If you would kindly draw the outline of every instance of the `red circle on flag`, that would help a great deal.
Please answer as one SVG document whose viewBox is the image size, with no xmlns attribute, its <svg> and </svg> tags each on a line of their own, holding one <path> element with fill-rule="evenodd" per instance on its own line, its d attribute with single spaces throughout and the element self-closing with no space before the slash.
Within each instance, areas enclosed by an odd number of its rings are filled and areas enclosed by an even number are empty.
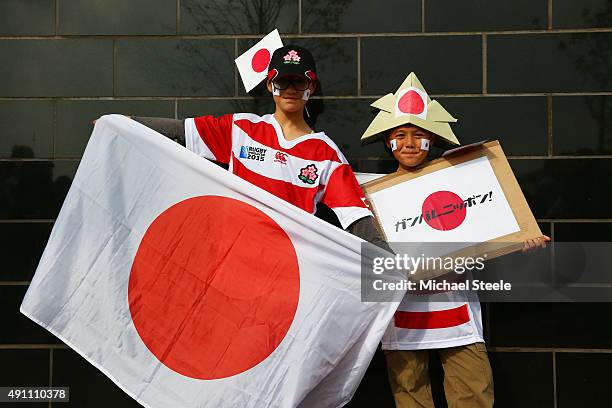
<svg viewBox="0 0 612 408">
<path fill-rule="evenodd" d="M 216 196 L 200 196 L 181 201 L 162 212 L 151 224 L 144 235 L 136 254 L 129 277 L 128 296 L 130 313 L 138 334 L 149 350 L 166 366 L 176 372 L 189 377 L 208 380 L 233 376 L 254 367 L 268 357 L 278 346 L 286 335 L 294 318 L 298 303 L 300 286 L 299 269 L 295 248 L 285 231 L 271 218 L 260 210 L 239 200 Z"/>
<path fill-rule="evenodd" d="M 438 230 L 445 231 L 451 230 L 456 228 L 462 224 L 466 217 L 466 209 L 463 200 L 455 193 L 448 191 L 438 191 L 429 195 L 424 201 L 422 207 L 422 212 L 423 220 L 431 227 Z"/>
<path fill-rule="evenodd" d="M 419 114 L 423 112 L 425 107 L 424 102 L 421 96 L 415 90 L 410 90 L 400 97 L 398 102 L 398 106 L 399 110 L 403 113 L 410 114 Z"/>
<path fill-rule="evenodd" d="M 259 73 L 265 71 L 268 66 L 270 62 L 271 58 L 271 53 L 266 49 L 264 48 L 259 50 L 253 55 L 251 63 L 252 68 L 255 72 Z"/>
</svg>

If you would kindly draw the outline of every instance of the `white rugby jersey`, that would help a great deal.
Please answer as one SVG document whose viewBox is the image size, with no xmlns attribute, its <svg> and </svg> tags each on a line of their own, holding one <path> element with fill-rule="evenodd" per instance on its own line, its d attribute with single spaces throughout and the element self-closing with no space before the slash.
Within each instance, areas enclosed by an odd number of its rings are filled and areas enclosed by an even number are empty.
<svg viewBox="0 0 612 408">
<path fill-rule="evenodd" d="M 281 127 L 272 114 L 261 116 L 248 113 L 236 113 L 218 117 L 206 116 L 186 119 L 185 124 L 186 147 L 200 156 L 229 165 L 229 171 L 310 213 L 315 213 L 318 201 L 333 209 L 344 229 L 360 218 L 372 215 L 365 203 L 365 197 L 355 178 L 354 174 L 346 159 L 333 141 L 322 132 L 308 134 L 288 142 L 284 137 Z"/>
</svg>

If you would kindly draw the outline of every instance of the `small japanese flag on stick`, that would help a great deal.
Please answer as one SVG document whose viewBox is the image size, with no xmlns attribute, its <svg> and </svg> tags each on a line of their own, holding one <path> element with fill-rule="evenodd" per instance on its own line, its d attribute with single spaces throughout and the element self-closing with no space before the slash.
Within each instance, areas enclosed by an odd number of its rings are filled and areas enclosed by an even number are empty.
<svg viewBox="0 0 612 408">
<path fill-rule="evenodd" d="M 268 68 L 272 55 L 276 49 L 281 48 L 283 44 L 277 29 L 275 29 L 251 48 L 234 60 L 239 72 L 247 93 L 255 87 L 267 77 Z"/>
</svg>

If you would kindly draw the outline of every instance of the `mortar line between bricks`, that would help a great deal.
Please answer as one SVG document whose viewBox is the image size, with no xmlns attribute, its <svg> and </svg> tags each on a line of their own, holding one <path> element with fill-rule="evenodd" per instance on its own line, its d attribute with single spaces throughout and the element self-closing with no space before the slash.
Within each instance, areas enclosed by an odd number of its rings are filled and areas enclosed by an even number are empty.
<svg viewBox="0 0 612 408">
<path fill-rule="evenodd" d="M 238 97 L 239 93 L 239 85 L 238 76 L 239 74 L 236 67 L 233 68 L 234 80 L 234 97 Z M 238 56 L 238 39 L 234 39 L 234 58 L 235 60 Z M 236 65 L 235 63 L 234 66 Z"/>
<path fill-rule="evenodd" d="M 553 137 L 553 122 L 552 97 L 549 95 L 547 95 L 546 100 L 546 105 L 547 113 L 546 111 L 547 122 L 546 127 L 547 125 L 547 138 L 548 152 L 548 156 L 553 156 L 553 150 L 554 152 L 553 145 L 554 142 Z"/>
<path fill-rule="evenodd" d="M 551 282 L 556 282 L 556 265 L 555 258 L 556 254 L 555 239 L 555 222 L 551 220 L 549 224 L 550 228 L 550 237 L 551 241 L 549 258 L 550 264 L 550 274 Z"/>
<path fill-rule="evenodd" d="M 54 13 L 55 11 L 54 20 L 54 24 L 55 28 L 54 32 L 55 36 L 58 36 L 59 32 L 59 4 L 60 0 L 55 0 L 55 8 Z"/>
<path fill-rule="evenodd" d="M 421 0 L 421 32 L 424 33 L 425 33 L 425 17 L 426 19 L 425 12 L 425 0 Z"/>
<path fill-rule="evenodd" d="M 361 73 L 361 39 L 359 36 L 357 39 L 357 96 L 361 96 L 362 89 L 361 82 L 362 84 Z"/>
<path fill-rule="evenodd" d="M 177 0 L 176 5 L 176 34 L 177 36 L 180 35 L 180 0 Z"/>
<path fill-rule="evenodd" d="M 31 281 L 0 281 L 0 287 L 5 286 L 29 286 L 30 282 Z"/>
<path fill-rule="evenodd" d="M 548 30 L 552 30 L 553 26 L 553 0 L 547 0 L 547 26 Z"/>
<path fill-rule="evenodd" d="M 117 41 L 113 39 L 113 51 L 112 49 L 113 55 L 113 79 L 112 77 L 113 83 L 112 85 L 113 89 L 113 96 L 114 98 L 117 94 Z"/>
<path fill-rule="evenodd" d="M 302 32 L 302 0 L 298 0 L 298 32 L 301 36 Z M 286 35 L 285 37 L 287 37 Z"/>
<path fill-rule="evenodd" d="M 73 162 L 77 162 L 81 160 L 81 158 L 0 158 L 0 162 L 47 162 L 54 161 Z"/>
<path fill-rule="evenodd" d="M 55 222 L 55 219 L 0 219 L 0 224 L 12 224 L 33 223 L 39 223 L 41 224 L 46 223 L 46 224 Z"/>
<path fill-rule="evenodd" d="M 62 344 L 0 344 L 0 350 L 22 350 L 43 349 L 69 349 L 68 345 Z"/>
<path fill-rule="evenodd" d="M 564 34 L 599 33 L 612 33 L 612 27 L 606 27 L 604 28 L 587 28 L 553 29 L 494 31 L 467 31 L 445 32 L 388 32 L 366 33 L 353 32 L 347 33 L 333 33 L 283 34 L 283 37 L 288 39 L 321 38 L 346 38 L 357 37 L 378 38 L 401 37 L 426 37 L 449 36 L 479 36 L 483 34 L 491 35 L 495 35 Z M 56 35 L 52 36 L 38 35 L 23 36 L 15 35 L 6 35 L 0 36 L 0 40 L 19 40 L 42 39 L 66 40 L 69 39 L 134 39 L 165 40 L 169 39 L 176 40 L 206 40 L 251 39 L 261 39 L 261 34 L 240 34 L 230 35 L 226 34 L 222 35 L 205 34 L 163 35 L 124 35 L 120 34 L 102 35 L 90 35 Z"/>
<path fill-rule="evenodd" d="M 52 114 L 52 133 L 51 131 L 52 137 L 52 157 L 56 159 L 56 155 L 57 123 L 57 104 L 56 100 L 51 102 Z"/>
<path fill-rule="evenodd" d="M 488 64 L 487 35 L 483 33 L 482 38 L 482 95 L 486 95 L 488 91 Z"/>
</svg>

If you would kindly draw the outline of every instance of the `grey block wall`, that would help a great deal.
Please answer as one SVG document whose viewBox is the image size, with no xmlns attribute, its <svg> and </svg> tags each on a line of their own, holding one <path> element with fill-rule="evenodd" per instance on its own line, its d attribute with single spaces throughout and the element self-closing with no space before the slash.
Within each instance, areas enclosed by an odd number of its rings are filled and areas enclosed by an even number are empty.
<svg viewBox="0 0 612 408">
<path fill-rule="evenodd" d="M 373 116 L 368 105 L 382 94 L 394 91 L 409 71 L 416 71 L 428 91 L 460 119 L 455 132 L 464 144 L 486 138 L 500 140 L 543 231 L 558 241 L 610 241 L 612 227 L 612 2 L 608 0 L 390 0 L 379 2 L 360 0 L 269 0 L 265 1 L 209 0 L 1 0 L 0 5 L 0 257 L 0 385 L 70 385 L 73 407 L 138 406 L 112 383 L 63 344 L 19 314 L 18 309 L 91 132 L 91 120 L 108 113 L 176 117 L 249 110 L 264 113 L 272 107 L 260 88 L 251 97 L 244 93 L 232 60 L 262 35 L 278 27 L 284 40 L 308 46 L 318 60 L 322 91 L 317 98 L 324 106 L 316 124 L 336 141 L 357 171 L 388 172 L 394 168 L 380 145 L 361 147 L 358 138 Z M 612 407 L 608 368 L 612 362 L 612 306 L 608 304 L 496 304 L 484 305 L 485 329 L 495 377 L 496 407 Z M 350 407 L 392 406 L 382 357 L 377 355 Z M 445 406 L 439 386 L 440 371 L 433 367 L 437 405 Z"/>
</svg>

